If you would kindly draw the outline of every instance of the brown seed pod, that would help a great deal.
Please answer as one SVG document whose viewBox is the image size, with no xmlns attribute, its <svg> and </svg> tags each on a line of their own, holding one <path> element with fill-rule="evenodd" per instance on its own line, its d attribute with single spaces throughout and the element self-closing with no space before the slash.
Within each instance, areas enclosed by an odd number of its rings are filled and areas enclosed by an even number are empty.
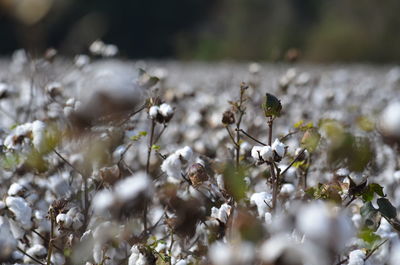
<svg viewBox="0 0 400 265">
<path fill-rule="evenodd" d="M 190 167 L 188 171 L 188 176 L 191 181 L 193 186 L 196 188 L 200 186 L 201 184 L 209 179 L 208 175 L 204 166 L 199 163 L 196 163 L 191 166 Z"/>
<path fill-rule="evenodd" d="M 222 122 L 224 125 L 228 125 L 236 123 L 235 122 L 235 118 L 234 113 L 230 110 L 228 110 L 223 113 Z"/>
</svg>

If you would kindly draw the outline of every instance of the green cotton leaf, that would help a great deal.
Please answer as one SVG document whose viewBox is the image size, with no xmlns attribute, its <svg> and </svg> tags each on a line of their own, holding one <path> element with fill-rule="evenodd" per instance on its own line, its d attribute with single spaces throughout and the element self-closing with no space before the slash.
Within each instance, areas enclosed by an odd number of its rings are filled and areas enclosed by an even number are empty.
<svg viewBox="0 0 400 265">
<path fill-rule="evenodd" d="M 245 194 L 247 190 L 247 186 L 244 180 L 244 179 L 247 174 L 247 170 L 243 167 L 239 167 L 239 169 L 238 169 L 233 165 L 228 163 L 225 167 L 223 172 L 224 184 L 225 182 L 227 192 L 237 201 L 241 200 L 241 199 L 245 198 Z"/>
<path fill-rule="evenodd" d="M 313 152 L 317 147 L 320 141 L 321 137 L 317 129 L 313 128 L 308 128 L 305 132 L 302 138 L 301 143 L 302 147 L 307 149 L 309 152 Z"/>
<path fill-rule="evenodd" d="M 152 145 L 151 149 L 154 150 L 159 150 L 162 148 L 158 145 Z"/>
<path fill-rule="evenodd" d="M 308 188 L 305 192 L 307 195 L 315 199 L 315 195 L 317 190 L 315 187 L 312 187 Z"/>
<path fill-rule="evenodd" d="M 25 163 L 27 167 L 35 170 L 39 173 L 43 173 L 47 171 L 48 169 L 48 162 L 44 159 L 43 154 L 40 153 L 35 150 L 32 150 L 28 155 L 25 161 Z"/>
<path fill-rule="evenodd" d="M 378 211 L 382 213 L 381 214 L 390 219 L 395 218 L 396 218 L 397 214 L 397 212 L 396 208 L 392 205 L 388 199 L 384 198 L 379 198 L 377 201 L 377 203 L 379 207 Z"/>
<path fill-rule="evenodd" d="M 374 183 L 371 183 L 369 186 L 371 190 L 372 190 L 377 194 L 380 196 L 385 197 L 385 195 L 383 191 L 383 187 L 378 184 Z"/>
<path fill-rule="evenodd" d="M 372 230 L 368 228 L 365 228 L 361 230 L 358 235 L 358 238 L 362 239 L 362 240 L 371 245 L 372 245 L 376 242 L 382 239 L 381 238 L 379 235 L 378 235 Z"/>
<path fill-rule="evenodd" d="M 305 121 L 301 120 L 297 122 L 296 122 L 293 127 L 297 129 L 300 129 L 302 126 L 304 122 Z"/>
<path fill-rule="evenodd" d="M 362 198 L 365 202 L 369 202 L 373 200 L 374 196 L 374 191 L 369 188 L 369 185 L 362 194 Z"/>
<path fill-rule="evenodd" d="M 147 132 L 146 131 L 142 131 L 140 132 L 136 135 L 130 137 L 131 140 L 133 141 L 137 141 L 141 139 L 143 137 L 147 136 Z"/>
<path fill-rule="evenodd" d="M 369 132 L 373 131 L 375 127 L 373 120 L 365 116 L 360 116 L 357 120 L 356 122 L 358 127 L 364 131 Z"/>
<path fill-rule="evenodd" d="M 11 171 L 15 170 L 15 169 L 18 165 L 20 163 L 21 159 L 20 155 L 18 153 L 10 152 L 12 153 L 7 153 L 1 156 L 1 166 L 4 170 Z"/>
</svg>

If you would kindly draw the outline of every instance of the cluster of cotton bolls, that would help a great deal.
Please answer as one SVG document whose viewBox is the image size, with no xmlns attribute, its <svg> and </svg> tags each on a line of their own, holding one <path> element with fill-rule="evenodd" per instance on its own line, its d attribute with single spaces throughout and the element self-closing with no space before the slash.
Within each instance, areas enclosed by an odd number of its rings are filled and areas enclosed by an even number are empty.
<svg viewBox="0 0 400 265">
<path fill-rule="evenodd" d="M 264 161 L 269 162 L 276 161 L 280 161 L 284 156 L 286 151 L 285 146 L 282 142 L 279 141 L 279 139 L 275 139 L 275 140 L 270 147 L 269 145 L 263 146 L 254 146 L 251 150 L 251 155 L 254 159 L 254 160 L 263 162 Z"/>
<path fill-rule="evenodd" d="M 177 62 L 125 62 L 98 58 L 115 56 L 119 51 L 117 47 L 96 40 L 89 48 L 92 57 L 81 53 L 67 66 L 54 52 L 34 61 L 23 51 L 15 52 L 11 63 L 0 64 L 0 123 L 1 161 L 0 182 L 0 264 L 30 264 L 35 263 L 68 264 L 107 265 L 167 264 L 180 265 L 197 264 L 232 265 L 258 264 L 317 265 L 342 264 L 357 265 L 398 264 L 399 245 L 397 213 L 377 198 L 390 200 L 396 210 L 400 206 L 398 146 L 399 141 L 399 68 L 331 66 L 293 65 L 285 67 L 258 63 L 244 64 L 222 63 L 212 67 L 206 63 L 184 64 Z M 375 154 L 365 170 L 354 170 L 357 165 L 334 163 L 348 149 L 327 149 L 334 141 L 357 146 L 348 139 L 368 138 Z M 266 92 L 273 94 L 282 102 L 282 114 L 274 119 L 273 134 L 269 139 L 267 120 L 260 106 Z M 239 131 L 233 128 L 238 120 L 234 101 L 239 99 L 241 81 L 247 81 L 249 86 L 245 93 L 245 111 Z M 309 127 L 321 134 L 322 138 L 315 150 L 305 150 L 304 136 Z M 377 183 L 383 187 L 384 198 L 375 191 L 369 208 L 360 194 Z M 221 122 L 221 117 L 230 106 L 229 128 Z M 382 217 L 382 212 L 385 205 L 392 218 Z M 270 172 L 272 166 L 279 174 L 278 181 Z M 326 121 L 325 127 L 331 132 L 317 128 Z M 233 143 L 238 131 L 241 139 Z M 269 145 L 263 145 L 271 139 L 276 139 Z M 235 151 L 239 145 L 238 160 Z"/>
</svg>

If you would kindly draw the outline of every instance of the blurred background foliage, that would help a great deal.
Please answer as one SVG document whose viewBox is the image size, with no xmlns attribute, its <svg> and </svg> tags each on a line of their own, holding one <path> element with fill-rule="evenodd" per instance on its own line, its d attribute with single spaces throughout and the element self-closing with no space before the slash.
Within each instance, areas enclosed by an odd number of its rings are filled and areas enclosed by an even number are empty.
<svg viewBox="0 0 400 265">
<path fill-rule="evenodd" d="M 369 0 L 192 0 L 58 0 L 0 0 L 0 55 L 6 55 L 18 48 L 26 48 L 38 55 L 48 47 L 58 48 L 61 53 L 68 55 L 86 52 L 89 44 L 97 39 L 117 45 L 122 56 L 130 58 L 163 58 L 213 60 L 225 59 L 244 60 L 278 60 L 302 58 L 307 61 L 328 62 L 349 62 L 353 61 L 370 62 L 400 62 L 400 0 L 373 1 Z"/>
</svg>

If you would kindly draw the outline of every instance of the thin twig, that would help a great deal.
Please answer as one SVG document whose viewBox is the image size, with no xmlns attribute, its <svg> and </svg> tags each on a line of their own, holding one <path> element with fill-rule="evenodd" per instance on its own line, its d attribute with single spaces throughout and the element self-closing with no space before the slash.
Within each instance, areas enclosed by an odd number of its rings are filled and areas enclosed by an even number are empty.
<svg viewBox="0 0 400 265">
<path fill-rule="evenodd" d="M 50 265 L 51 261 L 51 258 L 53 246 L 52 241 L 53 243 L 54 231 L 54 210 L 51 206 L 50 211 L 50 220 L 51 224 L 50 233 L 50 239 L 48 243 L 47 263 L 47 265 Z"/>
<path fill-rule="evenodd" d="M 268 145 L 258 140 L 252 136 L 242 129 L 238 130 L 241 132 L 246 136 L 256 142 L 264 146 L 266 146 Z"/>
<path fill-rule="evenodd" d="M 233 136 L 228 126 L 225 126 L 226 129 L 231 140 L 235 146 L 235 149 L 237 145 L 236 141 Z"/>
<path fill-rule="evenodd" d="M 166 129 L 167 128 L 167 124 L 165 122 L 164 125 L 161 131 L 156 138 L 155 137 L 154 143 L 157 143 Z"/>
<path fill-rule="evenodd" d="M 301 156 L 306 150 L 307 149 L 302 149 L 294 159 L 281 173 L 281 175 L 284 175 L 293 165 Z"/>
<path fill-rule="evenodd" d="M 389 240 L 387 239 L 385 239 L 385 240 L 375 247 L 370 251 L 369 252 L 364 259 L 364 262 L 368 260 L 376 250 L 377 250 L 384 244 Z"/>
<path fill-rule="evenodd" d="M 280 142 L 283 142 L 284 141 L 291 136 L 299 132 L 299 130 L 294 131 L 290 132 L 289 133 L 279 139 Z"/>
<path fill-rule="evenodd" d="M 43 265 L 47 265 L 46 264 L 35 258 L 27 253 L 19 247 L 17 247 L 18 252 L 19 251 L 28 257 L 31 258 L 31 259 L 39 264 Z"/>
<path fill-rule="evenodd" d="M 137 110 L 136 110 L 129 114 L 127 118 L 122 121 L 118 124 L 117 125 L 117 126 L 121 126 L 131 119 L 134 116 L 138 113 L 142 111 L 142 110 L 146 108 L 146 103 L 144 104 Z"/>
</svg>

